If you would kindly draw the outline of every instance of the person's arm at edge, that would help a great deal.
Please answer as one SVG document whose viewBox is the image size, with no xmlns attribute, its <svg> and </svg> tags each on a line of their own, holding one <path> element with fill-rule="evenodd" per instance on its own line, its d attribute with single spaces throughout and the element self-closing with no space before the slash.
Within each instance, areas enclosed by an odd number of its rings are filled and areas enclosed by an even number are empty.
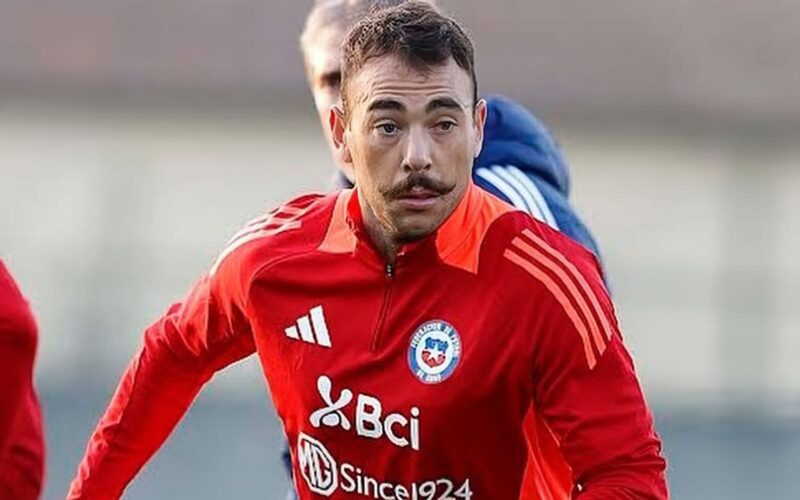
<svg viewBox="0 0 800 500">
<path fill-rule="evenodd" d="M 32 385 L 32 373 L 38 338 L 36 323 L 29 306 L 4 263 L 0 259 L 0 359 L 2 363 L 3 384 L 0 388 L 0 472 L 0 490 L 16 496 L 36 497 L 41 490 L 43 471 L 43 451 L 44 447 L 41 430 L 40 409 Z M 16 478 L 18 474 L 24 475 L 26 493 L 22 493 Z M 29 446 L 24 457 L 17 456 L 16 446 Z M 18 443 L 21 438 L 25 443 Z"/>
</svg>

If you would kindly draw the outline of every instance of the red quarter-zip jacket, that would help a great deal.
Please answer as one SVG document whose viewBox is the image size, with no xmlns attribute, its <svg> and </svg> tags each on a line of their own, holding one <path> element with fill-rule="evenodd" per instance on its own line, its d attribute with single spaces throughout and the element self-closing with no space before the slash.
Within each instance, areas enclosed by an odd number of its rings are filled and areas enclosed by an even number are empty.
<svg viewBox="0 0 800 500">
<path fill-rule="evenodd" d="M 365 234 L 356 191 L 300 197 L 248 225 L 233 237 L 207 276 L 145 333 L 144 346 L 134 359 L 92 437 L 68 498 L 117 499 L 136 473 L 166 439 L 205 382 L 224 367 L 256 351 L 292 451 L 295 485 L 300 498 L 457 499 L 519 499 L 526 467 L 545 479 L 553 464 L 568 464 L 575 486 L 572 494 L 579 499 L 666 498 L 665 464 L 651 418 L 593 256 L 571 240 L 471 185 L 453 213 L 434 234 L 401 250 L 393 266 L 384 264 Z M 527 498 L 550 499 L 545 480 L 525 481 Z M 525 429 L 538 428 L 538 442 L 526 442 Z"/>
</svg>

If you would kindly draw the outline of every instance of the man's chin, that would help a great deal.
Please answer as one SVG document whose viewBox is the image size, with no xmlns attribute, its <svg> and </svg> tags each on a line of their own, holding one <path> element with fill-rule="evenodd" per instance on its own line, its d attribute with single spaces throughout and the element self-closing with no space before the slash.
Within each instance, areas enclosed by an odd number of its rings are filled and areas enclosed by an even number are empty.
<svg viewBox="0 0 800 500">
<path fill-rule="evenodd" d="M 396 241 L 403 243 L 410 243 L 424 238 L 434 233 L 442 223 L 442 219 L 435 214 L 429 213 L 415 213 L 402 218 L 396 226 Z"/>
</svg>

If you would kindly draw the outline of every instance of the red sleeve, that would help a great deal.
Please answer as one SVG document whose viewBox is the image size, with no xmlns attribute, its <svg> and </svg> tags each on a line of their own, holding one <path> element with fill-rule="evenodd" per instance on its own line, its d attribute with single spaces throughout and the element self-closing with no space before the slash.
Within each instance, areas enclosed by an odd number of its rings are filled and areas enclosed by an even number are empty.
<svg viewBox="0 0 800 500">
<path fill-rule="evenodd" d="M 39 500 L 43 488 L 44 470 L 44 445 L 42 425 L 41 410 L 35 391 L 31 384 L 24 395 L 22 406 L 16 420 L 12 437 L 4 461 L 0 467 L 0 498 L 12 498 L 16 500 Z"/>
<path fill-rule="evenodd" d="M 43 481 L 44 459 L 44 445 L 42 436 L 40 407 L 33 388 L 32 375 L 38 335 L 35 320 L 28 304 L 2 261 L 0 261 L 0 376 L 3 380 L 0 384 L 0 498 L 38 499 Z"/>
<path fill-rule="evenodd" d="M 564 251 L 568 257 L 559 258 L 552 252 L 549 266 L 542 275 L 551 299 L 543 306 L 542 314 L 537 315 L 541 334 L 536 340 L 534 365 L 535 403 L 559 442 L 561 453 L 572 469 L 575 486 L 574 496 L 582 500 L 607 499 L 667 499 L 668 495 L 665 474 L 666 463 L 661 454 L 661 443 L 654 430 L 652 416 L 642 393 L 631 358 L 623 344 L 611 302 L 606 291 L 595 259 L 581 249 L 567 247 Z"/>
<path fill-rule="evenodd" d="M 241 267 L 232 256 L 215 274 L 206 277 L 194 286 L 183 302 L 173 305 L 163 317 L 145 331 L 143 347 L 130 363 L 106 411 L 92 435 L 68 495 L 68 499 L 116 499 L 139 470 L 163 443 L 188 409 L 201 388 L 216 371 L 253 353 L 255 349 L 249 325 L 244 313 L 245 279 Z"/>
<path fill-rule="evenodd" d="M 17 413 L 22 406 L 27 388 L 31 382 L 33 364 L 37 341 L 36 327 L 29 307 L 4 264 L 0 260 L 0 364 L 3 382 L 0 386 L 0 464 L 12 439 Z"/>
</svg>

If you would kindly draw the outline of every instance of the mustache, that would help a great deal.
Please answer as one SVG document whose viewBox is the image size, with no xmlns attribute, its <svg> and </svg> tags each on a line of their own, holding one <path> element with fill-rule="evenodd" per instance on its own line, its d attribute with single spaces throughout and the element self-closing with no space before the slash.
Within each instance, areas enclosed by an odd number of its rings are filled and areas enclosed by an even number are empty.
<svg viewBox="0 0 800 500">
<path fill-rule="evenodd" d="M 406 179 L 397 185 L 381 191 L 384 197 L 394 199 L 410 195 L 413 188 L 420 188 L 431 191 L 439 195 L 447 194 L 455 188 L 455 184 L 448 184 L 434 179 L 425 174 L 415 173 L 409 175 Z"/>
</svg>

